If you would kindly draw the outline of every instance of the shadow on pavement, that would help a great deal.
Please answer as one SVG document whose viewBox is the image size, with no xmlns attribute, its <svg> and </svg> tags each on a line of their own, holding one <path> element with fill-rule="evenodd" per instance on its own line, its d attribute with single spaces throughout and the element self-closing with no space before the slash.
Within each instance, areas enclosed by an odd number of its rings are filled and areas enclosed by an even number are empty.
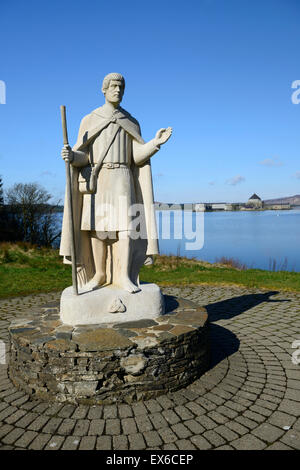
<svg viewBox="0 0 300 470">
<path fill-rule="evenodd" d="M 210 332 L 211 358 L 210 369 L 226 358 L 238 351 L 240 342 L 237 336 L 229 330 L 222 326 L 212 323 L 219 320 L 231 319 L 260 304 L 265 302 L 272 303 L 288 302 L 291 300 L 279 300 L 271 299 L 270 297 L 279 293 L 279 291 L 271 291 L 264 293 L 243 295 L 219 302 L 205 305 L 208 315 L 210 323 Z"/>
<path fill-rule="evenodd" d="M 243 295 L 219 302 L 214 303 L 205 305 L 209 317 L 209 321 L 212 322 L 217 321 L 223 319 L 231 319 L 256 306 L 263 302 L 274 303 L 287 302 L 291 302 L 288 299 L 284 300 L 276 300 L 270 299 L 270 297 L 279 293 L 279 291 L 270 291 L 265 293 Z"/>
<path fill-rule="evenodd" d="M 209 370 L 211 369 L 226 358 L 238 351 L 240 344 L 240 342 L 236 335 L 229 330 L 221 326 L 212 323 L 209 325 L 210 329 L 210 338 L 211 356 Z"/>
</svg>

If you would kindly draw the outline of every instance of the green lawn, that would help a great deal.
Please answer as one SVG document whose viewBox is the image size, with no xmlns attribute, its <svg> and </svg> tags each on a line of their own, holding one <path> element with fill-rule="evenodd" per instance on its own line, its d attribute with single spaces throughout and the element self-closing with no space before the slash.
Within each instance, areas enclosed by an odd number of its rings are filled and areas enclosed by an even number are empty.
<svg viewBox="0 0 300 470">
<path fill-rule="evenodd" d="M 142 268 L 140 275 L 141 281 L 154 282 L 162 286 L 171 285 L 213 284 L 218 285 L 234 285 L 281 290 L 300 291 L 300 273 L 282 271 L 276 272 L 255 269 L 241 270 L 231 266 L 209 263 L 172 256 L 157 256 L 154 265 Z M 33 247 L 27 244 L 17 244 L 1 243 L 0 248 L 0 298 L 23 295 L 34 293 L 61 290 L 71 284 L 71 267 L 63 264 L 57 250 Z"/>
</svg>

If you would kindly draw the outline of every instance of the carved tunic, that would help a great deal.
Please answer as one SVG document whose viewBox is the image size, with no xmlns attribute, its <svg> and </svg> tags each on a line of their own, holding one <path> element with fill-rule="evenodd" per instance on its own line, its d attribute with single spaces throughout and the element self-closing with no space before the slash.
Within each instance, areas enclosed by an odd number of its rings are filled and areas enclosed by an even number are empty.
<svg viewBox="0 0 300 470">
<path fill-rule="evenodd" d="M 81 221 L 81 230 L 104 232 L 127 231 L 131 229 L 130 225 L 132 218 L 130 214 L 130 209 L 136 202 L 136 194 L 135 185 L 132 174 L 132 165 L 142 162 L 150 156 L 160 149 L 154 145 L 152 140 L 145 144 L 141 144 L 134 139 L 122 128 L 120 128 L 103 161 L 103 165 L 100 169 L 98 176 L 96 194 L 84 194 L 83 199 L 83 205 Z M 111 122 L 108 127 L 104 129 L 89 146 L 89 162 L 93 165 L 97 164 L 99 156 L 107 145 L 109 138 L 113 133 L 116 128 L 117 124 Z M 107 163 L 119 164 L 119 167 L 111 168 L 106 168 Z"/>
</svg>

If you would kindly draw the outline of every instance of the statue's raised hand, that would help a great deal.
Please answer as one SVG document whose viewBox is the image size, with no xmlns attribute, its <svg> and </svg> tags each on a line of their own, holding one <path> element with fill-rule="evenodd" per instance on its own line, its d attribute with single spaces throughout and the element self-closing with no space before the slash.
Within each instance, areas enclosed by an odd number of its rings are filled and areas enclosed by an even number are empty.
<svg viewBox="0 0 300 470">
<path fill-rule="evenodd" d="M 155 142 L 157 146 L 159 146 L 165 143 L 170 137 L 172 133 L 172 128 L 170 127 L 167 128 L 163 128 L 158 130 L 155 137 Z"/>
</svg>

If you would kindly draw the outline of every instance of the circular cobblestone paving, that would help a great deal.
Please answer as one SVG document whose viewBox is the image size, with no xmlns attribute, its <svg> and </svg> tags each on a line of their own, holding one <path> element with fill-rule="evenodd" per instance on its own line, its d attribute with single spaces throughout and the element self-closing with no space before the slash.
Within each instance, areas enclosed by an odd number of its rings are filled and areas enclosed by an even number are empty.
<svg viewBox="0 0 300 470">
<path fill-rule="evenodd" d="M 52 404 L 32 399 L 22 391 L 16 390 L 7 375 L 7 364 L 0 365 L 0 449 L 43 449 L 50 450 L 101 449 L 105 450 L 140 449 L 190 450 L 203 449 L 280 449 L 285 450 L 300 449 L 300 365 L 292 362 L 292 353 L 297 360 L 296 349 L 292 347 L 293 342 L 300 339 L 300 294 L 272 291 L 264 291 L 233 287 L 195 286 L 182 288 L 165 288 L 164 293 L 186 298 L 206 307 L 209 316 L 212 351 L 212 361 L 209 372 L 182 390 L 132 404 L 89 406 L 58 403 Z M 0 300 L 0 338 L 5 343 L 8 354 L 8 327 L 11 321 L 27 312 L 38 311 L 41 305 L 59 299 L 59 293 Z"/>
</svg>

